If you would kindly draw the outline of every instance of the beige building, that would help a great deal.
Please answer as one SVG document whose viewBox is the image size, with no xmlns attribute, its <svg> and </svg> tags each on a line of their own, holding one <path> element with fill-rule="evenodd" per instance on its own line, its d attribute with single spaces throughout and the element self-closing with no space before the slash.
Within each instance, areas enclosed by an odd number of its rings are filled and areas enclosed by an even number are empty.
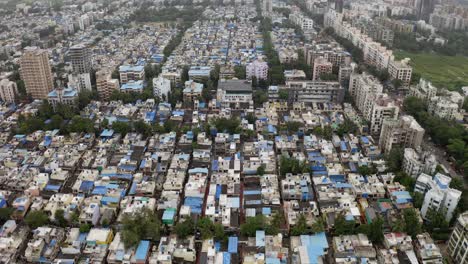
<svg viewBox="0 0 468 264">
<path fill-rule="evenodd" d="M 47 95 L 53 88 L 53 82 L 52 73 L 47 52 L 36 47 L 27 47 L 24 51 L 23 55 L 20 60 L 20 71 L 21 77 L 24 81 L 27 93 L 31 95 L 35 99 L 47 99 Z"/>
<path fill-rule="evenodd" d="M 468 262 L 468 211 L 461 214 L 458 218 L 448 244 L 448 252 L 452 258 L 455 264 L 456 263 L 464 264 Z"/>
<path fill-rule="evenodd" d="M 105 70 L 98 71 L 96 74 L 96 85 L 99 96 L 101 100 L 109 100 L 111 95 L 113 91 L 117 91 L 120 89 L 120 85 L 118 79 L 112 79 L 110 70 L 103 69 Z"/>
<path fill-rule="evenodd" d="M 12 103 L 14 102 L 17 94 L 18 94 L 17 87 L 16 83 L 11 81 L 7 79 L 4 79 L 0 81 L 0 98 L 3 102 Z"/>
<path fill-rule="evenodd" d="M 311 80 L 319 80 L 321 75 L 326 74 L 331 74 L 332 72 L 333 64 L 323 57 L 319 57 L 314 60 L 313 71 L 313 79 Z"/>
<path fill-rule="evenodd" d="M 385 153 L 389 153 L 393 146 L 396 145 L 407 148 L 419 149 L 421 145 L 425 131 L 412 116 L 403 116 L 398 120 L 384 120 L 379 141 L 379 145 Z"/>
<path fill-rule="evenodd" d="M 388 65 L 388 72 L 391 78 L 394 79 L 401 80 L 402 82 L 402 86 L 405 87 L 409 87 L 409 86 L 411 82 L 412 72 L 412 68 L 409 64 L 410 59 L 408 58 L 404 59 L 400 61 L 394 60 L 393 56 Z"/>
</svg>

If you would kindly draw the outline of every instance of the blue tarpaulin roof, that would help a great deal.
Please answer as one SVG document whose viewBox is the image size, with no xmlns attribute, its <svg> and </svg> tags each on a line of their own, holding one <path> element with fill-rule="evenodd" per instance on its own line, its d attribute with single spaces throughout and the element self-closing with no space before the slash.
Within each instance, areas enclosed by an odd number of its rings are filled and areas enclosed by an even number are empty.
<svg viewBox="0 0 468 264">
<path fill-rule="evenodd" d="M 59 191 L 61 186 L 59 185 L 57 185 L 47 184 L 44 189 L 44 190 L 51 191 Z"/>
<path fill-rule="evenodd" d="M 94 186 L 94 182 L 92 181 L 82 181 L 80 187 L 80 191 L 86 192 L 90 191 L 93 187 Z"/>
<path fill-rule="evenodd" d="M 257 230 L 256 233 L 256 246 L 259 247 L 264 247 L 265 245 L 265 231 L 261 230 Z"/>
<path fill-rule="evenodd" d="M 203 199 L 198 197 L 186 197 L 184 203 L 184 205 L 188 206 L 191 208 L 191 212 L 197 214 L 201 214 L 201 208 L 203 203 Z"/>
<path fill-rule="evenodd" d="M 226 252 L 223 252 L 223 264 L 230 264 L 231 262 L 230 253 Z"/>
<path fill-rule="evenodd" d="M 139 244 L 136 251 L 135 256 L 136 259 L 139 260 L 146 260 L 148 253 L 150 244 L 149 241 L 145 240 L 141 240 Z"/>
<path fill-rule="evenodd" d="M 238 243 L 238 237 L 231 236 L 233 237 L 229 237 L 228 244 L 228 252 L 231 253 L 237 253 Z"/>
<path fill-rule="evenodd" d="M 308 256 L 311 263 L 317 263 L 317 260 L 319 256 L 323 256 L 325 251 L 328 247 L 328 243 L 324 232 L 322 232 L 317 234 L 311 235 L 302 235 L 300 236 L 301 242 L 302 245 L 306 247 Z"/>
</svg>

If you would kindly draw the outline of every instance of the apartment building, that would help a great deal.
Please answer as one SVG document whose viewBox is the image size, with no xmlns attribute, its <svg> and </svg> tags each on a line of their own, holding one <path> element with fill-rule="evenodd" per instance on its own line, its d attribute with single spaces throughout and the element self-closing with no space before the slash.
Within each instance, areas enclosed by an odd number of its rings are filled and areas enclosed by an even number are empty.
<svg viewBox="0 0 468 264">
<path fill-rule="evenodd" d="M 23 54 L 20 60 L 20 72 L 22 80 L 24 81 L 27 93 L 32 96 L 33 99 L 47 99 L 48 94 L 54 87 L 51 68 L 49 63 L 49 59 L 47 51 L 39 49 L 38 47 L 26 47 Z"/>
<path fill-rule="evenodd" d="M 153 81 L 153 95 L 158 97 L 161 98 L 168 98 L 168 95 L 171 90 L 171 81 L 161 76 L 156 77 L 158 78 L 153 78 L 152 83 Z"/>
<path fill-rule="evenodd" d="M 190 80 L 185 82 L 185 87 L 183 91 L 183 98 L 184 102 L 193 102 L 200 96 L 201 96 L 203 88 L 203 84 L 195 82 L 196 81 Z"/>
<path fill-rule="evenodd" d="M 431 175 L 434 173 L 438 163 L 437 162 L 435 155 L 429 152 L 425 152 L 419 153 L 412 148 L 404 148 L 404 155 L 402 167 L 403 167 L 403 171 L 414 178 L 418 177 L 422 173 L 430 174 Z"/>
<path fill-rule="evenodd" d="M 326 74 L 332 74 L 333 64 L 323 57 L 319 57 L 314 60 L 313 69 L 313 76 L 312 80 L 317 81 L 315 80 L 320 80 L 320 76 Z"/>
<path fill-rule="evenodd" d="M 466 263 L 468 260 L 468 212 L 463 212 L 465 213 L 460 214 L 457 220 L 454 228 L 449 240 L 448 245 L 448 252 L 452 258 L 454 262 L 459 263 Z"/>
<path fill-rule="evenodd" d="M 253 106 L 252 87 L 249 81 L 243 80 L 220 80 L 218 85 L 217 96 L 217 101 L 221 102 L 223 107 L 228 107 L 234 109 L 247 109 Z"/>
<path fill-rule="evenodd" d="M 284 86 L 279 87 L 288 91 L 289 95 L 289 100 L 293 102 L 316 103 L 326 103 L 330 102 L 335 103 L 340 103 L 343 101 L 345 92 L 343 87 L 337 82 L 329 82 L 313 81 L 306 80 L 302 81 L 287 81 Z"/>
<path fill-rule="evenodd" d="M 268 75 L 268 65 L 267 63 L 263 61 L 255 60 L 247 65 L 246 68 L 246 78 L 250 80 L 255 76 L 257 80 L 263 79 L 267 79 Z"/>
<path fill-rule="evenodd" d="M 145 78 L 144 66 L 138 65 L 134 66 L 130 65 L 123 65 L 119 67 L 120 80 L 121 84 L 124 84 L 131 81 L 137 81 L 144 80 Z"/>
<path fill-rule="evenodd" d="M 72 66 L 73 72 L 78 73 L 89 73 L 92 69 L 91 51 L 89 49 L 85 44 L 78 44 L 73 46 L 69 48 L 68 55 Z"/>
<path fill-rule="evenodd" d="M 428 101 L 428 113 L 429 113 L 442 119 L 452 120 L 453 119 L 461 119 L 462 117 L 459 111 L 462 106 L 464 101 L 464 97 L 457 92 L 449 92 L 445 95 L 431 97 Z"/>
<path fill-rule="evenodd" d="M 382 93 L 383 87 L 381 83 L 374 77 L 366 73 L 361 74 L 353 73 L 350 78 L 349 91 L 350 95 L 354 98 L 357 108 L 363 115 L 366 120 L 370 122 L 369 133 L 375 136 L 379 136 L 382 129 L 383 124 L 385 120 L 396 120 L 399 113 L 399 107 L 395 104 L 394 100 L 387 95 Z"/>
<path fill-rule="evenodd" d="M 72 69 L 73 73 L 69 77 L 75 85 L 79 91 L 86 89 L 87 90 L 92 90 L 91 84 L 90 75 L 92 68 L 92 63 L 91 52 L 86 44 L 78 44 L 71 47 L 68 52 L 68 56 L 71 62 Z"/>
<path fill-rule="evenodd" d="M 388 67 L 388 72 L 390 76 L 391 79 L 401 80 L 403 88 L 404 87 L 409 87 L 409 86 L 411 82 L 412 72 L 412 68 L 409 64 L 410 59 L 406 58 L 400 61 L 394 60 L 394 59 L 393 55 L 389 62 Z"/>
<path fill-rule="evenodd" d="M 384 122 L 388 120 L 393 121 L 397 119 L 399 114 L 399 107 L 395 103 L 393 99 L 386 94 L 379 94 L 372 97 L 368 98 L 373 101 L 371 102 L 372 106 L 367 113 L 366 119 L 370 121 L 370 125 L 369 130 L 371 135 L 379 135 L 382 129 Z"/>
<path fill-rule="evenodd" d="M 351 54 L 346 51 L 336 42 L 331 42 L 327 43 L 314 43 L 309 45 L 305 45 L 304 50 L 304 56 L 305 54 L 307 64 L 311 65 L 314 63 L 315 59 L 319 57 L 323 57 L 333 64 L 336 67 L 349 65 L 351 62 Z"/>
<path fill-rule="evenodd" d="M 396 120 L 385 120 L 383 123 L 379 141 L 379 145 L 382 150 L 386 153 L 390 152 L 393 146 L 398 145 L 402 147 L 410 148 L 419 149 L 421 145 L 425 131 L 412 116 L 403 116 Z"/>
<path fill-rule="evenodd" d="M 431 98 L 435 97 L 437 94 L 437 87 L 433 86 L 431 82 L 421 78 L 418 84 L 416 85 L 410 86 L 408 95 L 416 97 L 421 99 L 425 102 L 427 103 L 429 102 Z"/>
<path fill-rule="evenodd" d="M 16 97 L 18 93 L 17 86 L 15 82 L 10 81 L 7 79 L 3 79 L 1 80 L 0 81 L 0 99 L 4 102 L 8 103 L 12 103 L 15 102 Z"/>
<path fill-rule="evenodd" d="M 78 99 L 78 94 L 77 90 L 70 88 L 59 88 L 52 90 L 48 95 L 47 101 L 55 108 L 58 104 L 68 105 L 72 106 L 75 104 L 77 97 Z"/>
<path fill-rule="evenodd" d="M 462 195 L 462 192 L 458 190 L 450 188 L 450 183 L 452 179 L 449 177 L 438 172 L 434 177 L 432 177 L 426 174 L 422 173 L 417 179 L 415 186 L 415 192 L 418 192 L 424 194 L 424 199 L 423 204 L 421 209 L 421 213 L 422 217 L 426 219 L 429 210 L 441 211 L 445 213 L 445 218 L 449 223 L 452 218 L 459 201 Z"/>
<path fill-rule="evenodd" d="M 120 88 L 119 80 L 117 79 L 112 79 L 111 72 L 108 70 L 103 69 L 105 70 L 98 71 L 96 74 L 96 85 L 100 100 L 105 100 L 105 101 L 109 100 L 111 95 L 113 91 L 118 91 Z"/>
</svg>

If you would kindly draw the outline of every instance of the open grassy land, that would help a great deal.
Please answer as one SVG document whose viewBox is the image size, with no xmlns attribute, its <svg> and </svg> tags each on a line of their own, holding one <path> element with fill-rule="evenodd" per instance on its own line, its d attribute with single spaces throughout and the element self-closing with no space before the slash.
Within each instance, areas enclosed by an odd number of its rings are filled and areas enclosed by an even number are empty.
<svg viewBox="0 0 468 264">
<path fill-rule="evenodd" d="M 451 90 L 456 90 L 463 86 L 468 86 L 468 58 L 460 56 L 446 56 L 428 53 L 412 53 L 401 51 L 395 51 L 395 58 L 401 59 L 407 57 L 411 58 L 411 64 L 416 74 L 418 74 L 422 77 L 428 79 L 436 86 L 440 88 L 444 87 Z"/>
</svg>

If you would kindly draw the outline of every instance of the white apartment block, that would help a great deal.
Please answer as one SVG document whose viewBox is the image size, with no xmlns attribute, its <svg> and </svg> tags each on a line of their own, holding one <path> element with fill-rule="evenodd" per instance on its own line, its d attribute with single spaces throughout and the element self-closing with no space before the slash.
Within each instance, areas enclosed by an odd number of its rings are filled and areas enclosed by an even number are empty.
<svg viewBox="0 0 468 264">
<path fill-rule="evenodd" d="M 135 81 L 144 80 L 145 78 L 144 66 L 139 65 L 135 66 L 127 65 L 123 65 L 119 67 L 120 80 L 121 84 L 124 84 L 131 81 Z"/>
<path fill-rule="evenodd" d="M 376 67 L 377 69 L 382 70 L 387 69 L 392 56 L 393 52 L 380 44 L 374 41 L 367 35 L 362 33 L 361 30 L 353 26 L 347 22 L 343 21 L 343 14 L 339 13 L 332 9 L 328 9 L 330 10 L 325 14 L 324 19 L 324 23 L 325 27 L 330 27 L 334 28 L 336 34 L 341 37 L 345 38 L 351 41 L 354 45 L 362 50 L 363 54 L 364 61 L 368 64 Z"/>
<path fill-rule="evenodd" d="M 431 82 L 421 78 L 418 84 L 414 86 L 410 86 L 409 91 L 409 96 L 413 96 L 422 99 L 425 103 L 429 102 L 429 100 L 437 95 L 437 87 L 433 86 Z"/>
<path fill-rule="evenodd" d="M 300 12 L 294 12 L 289 15 L 289 19 L 290 21 L 298 26 L 304 31 L 313 29 L 314 23 L 312 19 L 306 17 Z"/>
<path fill-rule="evenodd" d="M 250 80 L 255 76 L 257 80 L 263 79 L 267 79 L 268 75 L 268 65 L 267 63 L 263 61 L 255 60 L 247 65 L 246 68 L 246 78 Z"/>
<path fill-rule="evenodd" d="M 382 93 L 383 87 L 381 83 L 374 77 L 366 73 L 361 74 L 351 74 L 349 89 L 349 93 L 353 98 L 358 109 L 363 115 L 366 120 L 370 122 L 370 134 L 378 136 L 380 134 L 384 120 L 396 120 L 399 113 L 399 108 L 391 98 L 387 95 Z"/>
<path fill-rule="evenodd" d="M 402 147 L 409 148 L 419 149 L 421 145 L 425 131 L 412 116 L 403 116 L 396 120 L 385 120 L 383 123 L 381 132 L 379 140 L 379 146 L 385 153 L 389 153 L 394 145 L 398 145 Z"/>
<path fill-rule="evenodd" d="M 163 78 L 165 77 L 160 76 L 156 78 L 153 78 L 152 83 L 153 81 L 153 95 L 159 97 L 159 98 L 163 98 L 164 97 L 167 101 L 168 95 L 168 94 L 171 90 L 171 81 L 168 79 Z"/>
<path fill-rule="evenodd" d="M 420 175 L 421 173 L 432 174 L 434 173 L 437 165 L 437 161 L 435 155 L 428 152 L 419 153 L 411 148 L 405 148 L 404 151 L 403 167 L 403 171 L 414 178 Z"/>
<path fill-rule="evenodd" d="M 0 99 L 4 102 L 9 103 L 13 103 L 15 100 L 17 93 L 18 95 L 17 87 L 16 83 L 8 80 L 9 79 L 2 79 L 0 82 Z"/>
<path fill-rule="evenodd" d="M 446 219 L 449 223 L 452 218 L 455 210 L 462 195 L 461 191 L 455 189 L 451 189 L 449 186 L 451 181 L 451 178 L 440 173 L 437 173 L 433 178 L 426 174 L 422 173 L 418 178 L 415 185 L 415 192 L 419 192 L 425 195 L 423 204 L 421 209 L 421 213 L 422 217 L 426 219 L 427 214 L 429 210 L 437 210 L 435 211 L 443 210 L 446 215 Z"/>
<path fill-rule="evenodd" d="M 448 243 L 448 252 L 454 262 L 454 263 L 458 263 L 463 264 L 468 262 L 468 212 L 463 212 L 465 213 L 460 214 L 455 225 L 455 227 L 452 233 Z"/>
<path fill-rule="evenodd" d="M 400 61 L 394 60 L 393 55 L 388 65 L 388 72 L 391 78 L 394 79 L 401 80 L 404 88 L 409 86 L 411 82 L 412 72 L 412 68 L 409 64 L 410 59 L 406 58 Z"/>
<path fill-rule="evenodd" d="M 452 102 L 450 99 L 443 97 L 436 96 L 436 97 L 431 98 L 428 103 L 428 113 L 429 113 L 442 119 L 448 119 L 446 120 L 456 119 L 457 115 L 458 115 L 459 109 L 458 104 Z"/>
</svg>

